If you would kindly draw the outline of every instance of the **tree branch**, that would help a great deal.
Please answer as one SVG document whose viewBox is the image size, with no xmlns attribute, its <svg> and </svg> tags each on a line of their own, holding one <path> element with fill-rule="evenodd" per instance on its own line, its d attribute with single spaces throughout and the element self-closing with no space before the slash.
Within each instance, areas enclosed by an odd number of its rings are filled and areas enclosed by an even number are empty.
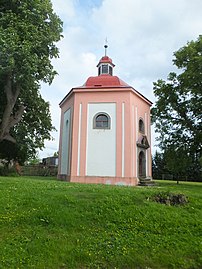
<svg viewBox="0 0 202 269">
<path fill-rule="evenodd" d="M 8 134 L 4 135 L 4 136 L 3 140 L 7 140 L 13 143 L 17 143 L 16 142 L 15 138 L 10 135 L 11 134 Z M 0 139 L 0 141 L 1 141 L 1 140 Z"/>
<path fill-rule="evenodd" d="M 20 106 L 17 112 L 16 112 L 14 116 L 10 117 L 10 119 L 8 127 L 9 129 L 11 128 L 18 123 L 20 122 L 18 121 L 20 121 L 25 109 L 25 106 L 21 105 L 23 106 Z"/>
</svg>

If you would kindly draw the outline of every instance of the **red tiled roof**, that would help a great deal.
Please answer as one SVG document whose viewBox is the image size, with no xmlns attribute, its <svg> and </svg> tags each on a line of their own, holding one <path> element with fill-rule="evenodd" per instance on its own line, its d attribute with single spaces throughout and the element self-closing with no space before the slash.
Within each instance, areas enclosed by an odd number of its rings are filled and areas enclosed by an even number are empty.
<svg viewBox="0 0 202 269">
<path fill-rule="evenodd" d="M 130 87 L 129 85 L 120 79 L 116 76 L 112 76 L 107 74 L 103 74 L 95 77 L 89 77 L 85 83 L 82 87 L 83 88 L 89 88 L 106 87 Z"/>
<path fill-rule="evenodd" d="M 97 68 L 99 64 L 102 63 L 109 63 L 113 66 L 115 66 L 112 61 L 112 59 L 107 56 L 103 56 L 100 60 L 97 66 Z"/>
</svg>

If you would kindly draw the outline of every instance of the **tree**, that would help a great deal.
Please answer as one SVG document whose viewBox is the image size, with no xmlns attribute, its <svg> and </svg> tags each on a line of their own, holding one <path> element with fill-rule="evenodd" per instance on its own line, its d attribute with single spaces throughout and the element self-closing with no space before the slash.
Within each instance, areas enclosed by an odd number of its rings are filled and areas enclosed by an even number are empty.
<svg viewBox="0 0 202 269">
<path fill-rule="evenodd" d="M 49 104 L 43 100 L 41 96 L 37 90 L 36 90 L 32 96 L 26 100 L 26 108 L 21 120 L 18 125 L 13 127 L 10 132 L 12 136 L 16 138 L 16 143 L 7 140 L 3 140 L 0 144 L 0 159 L 7 159 L 8 163 L 12 160 L 17 160 L 22 165 L 27 159 L 34 158 L 36 153 L 37 153 L 37 149 L 42 149 L 44 145 L 44 139 L 50 139 L 50 132 L 53 128 L 51 122 L 51 118 L 49 110 Z"/>
<path fill-rule="evenodd" d="M 156 151 L 153 157 L 152 158 L 152 174 L 154 179 L 162 179 L 163 174 L 167 173 L 169 172 L 165 170 L 166 163 L 165 165 L 165 163 L 164 154 L 157 151 Z"/>
<path fill-rule="evenodd" d="M 4 148 L 8 142 L 17 143 L 16 148 L 24 147 L 21 152 L 25 151 L 31 148 L 32 154 L 37 147 L 43 147 L 44 139 L 51 139 L 50 132 L 53 128 L 49 110 L 49 104 L 43 100 L 39 92 L 41 81 L 50 84 L 56 74 L 51 63 L 51 59 L 58 56 L 59 51 L 55 44 L 61 38 L 62 26 L 62 22 L 53 11 L 51 2 L 48 0 L 1 0 L 0 11 L 0 105 L 0 142 L 4 141 Z"/>
<path fill-rule="evenodd" d="M 59 151 L 55 152 L 54 152 L 53 156 L 56 157 L 60 156 L 59 155 Z"/>
<path fill-rule="evenodd" d="M 173 72 L 168 75 L 167 81 L 159 80 L 154 83 L 154 93 L 157 98 L 154 108 L 152 110 L 153 121 L 155 125 L 156 130 L 159 134 L 158 139 L 160 143 L 159 145 L 162 150 L 172 152 L 172 158 L 179 156 L 180 152 L 184 154 L 186 153 L 186 161 L 191 159 L 190 170 L 189 172 L 191 177 L 197 179 L 201 178 L 201 169 L 199 165 L 199 161 L 201 157 L 202 147 L 201 143 L 202 141 L 202 90 L 202 36 L 199 36 L 197 40 L 189 42 L 183 47 L 174 53 L 174 59 L 173 61 L 179 70 L 179 75 Z"/>
<path fill-rule="evenodd" d="M 185 148 L 183 146 L 181 147 L 176 147 L 175 145 L 171 145 L 166 149 L 165 150 L 164 154 L 164 158 L 166 165 L 166 167 L 173 176 L 173 178 L 177 180 L 177 182 L 178 184 L 181 179 L 186 179 L 187 181 L 188 176 L 191 177 L 190 173 L 191 159 Z"/>
</svg>

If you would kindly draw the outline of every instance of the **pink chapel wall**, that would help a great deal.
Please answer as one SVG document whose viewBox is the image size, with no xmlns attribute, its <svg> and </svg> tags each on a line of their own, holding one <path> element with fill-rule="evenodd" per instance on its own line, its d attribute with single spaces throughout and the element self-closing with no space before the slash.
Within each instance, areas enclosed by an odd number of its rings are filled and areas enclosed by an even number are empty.
<svg viewBox="0 0 202 269">
<path fill-rule="evenodd" d="M 61 113 L 60 128 L 59 145 L 59 154 L 58 169 L 59 173 L 61 176 L 61 178 L 66 178 L 67 175 L 63 175 L 61 174 L 61 170 L 62 150 L 62 137 L 64 125 L 64 113 L 69 109 L 71 109 L 73 115 L 74 103 L 74 95 L 71 95 L 66 102 L 65 101 L 61 107 Z M 71 163 L 70 165 L 70 174 L 71 172 Z M 71 148 L 70 150 L 71 153 Z M 71 143 L 70 146 L 71 147 Z"/>
</svg>

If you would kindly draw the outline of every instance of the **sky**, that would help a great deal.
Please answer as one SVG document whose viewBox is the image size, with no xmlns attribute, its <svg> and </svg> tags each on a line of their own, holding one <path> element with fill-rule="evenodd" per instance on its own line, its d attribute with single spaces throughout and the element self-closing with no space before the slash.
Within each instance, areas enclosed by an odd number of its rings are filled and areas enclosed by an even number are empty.
<svg viewBox="0 0 202 269">
<path fill-rule="evenodd" d="M 137 90 L 154 103 L 155 103 L 155 97 L 153 93 L 153 83 L 159 79 L 166 79 L 169 73 L 176 70 L 172 62 L 174 52 L 186 45 L 188 41 L 196 40 L 202 32 L 202 19 L 201 15 L 202 7 L 202 0 L 87 0 L 52 0 L 54 12 L 60 17 L 63 22 L 63 39 L 57 43 L 60 53 L 60 57 L 51 61 L 58 74 L 51 85 L 42 84 L 41 89 L 41 93 L 43 98 L 50 103 L 50 109 L 52 117 L 52 122 L 58 131 L 52 133 L 53 140 L 45 142 L 45 149 L 39 152 L 39 158 L 51 157 L 59 148 L 60 112 L 59 103 L 72 88 L 83 85 L 89 76 L 97 76 L 97 70 L 96 66 L 103 55 L 104 57 L 104 45 L 107 37 L 108 47 L 107 53 L 115 65 L 114 74 L 123 80 Z M 152 134 L 152 150 L 153 152 L 158 148 L 155 139 L 156 135 L 153 129 Z"/>
</svg>

